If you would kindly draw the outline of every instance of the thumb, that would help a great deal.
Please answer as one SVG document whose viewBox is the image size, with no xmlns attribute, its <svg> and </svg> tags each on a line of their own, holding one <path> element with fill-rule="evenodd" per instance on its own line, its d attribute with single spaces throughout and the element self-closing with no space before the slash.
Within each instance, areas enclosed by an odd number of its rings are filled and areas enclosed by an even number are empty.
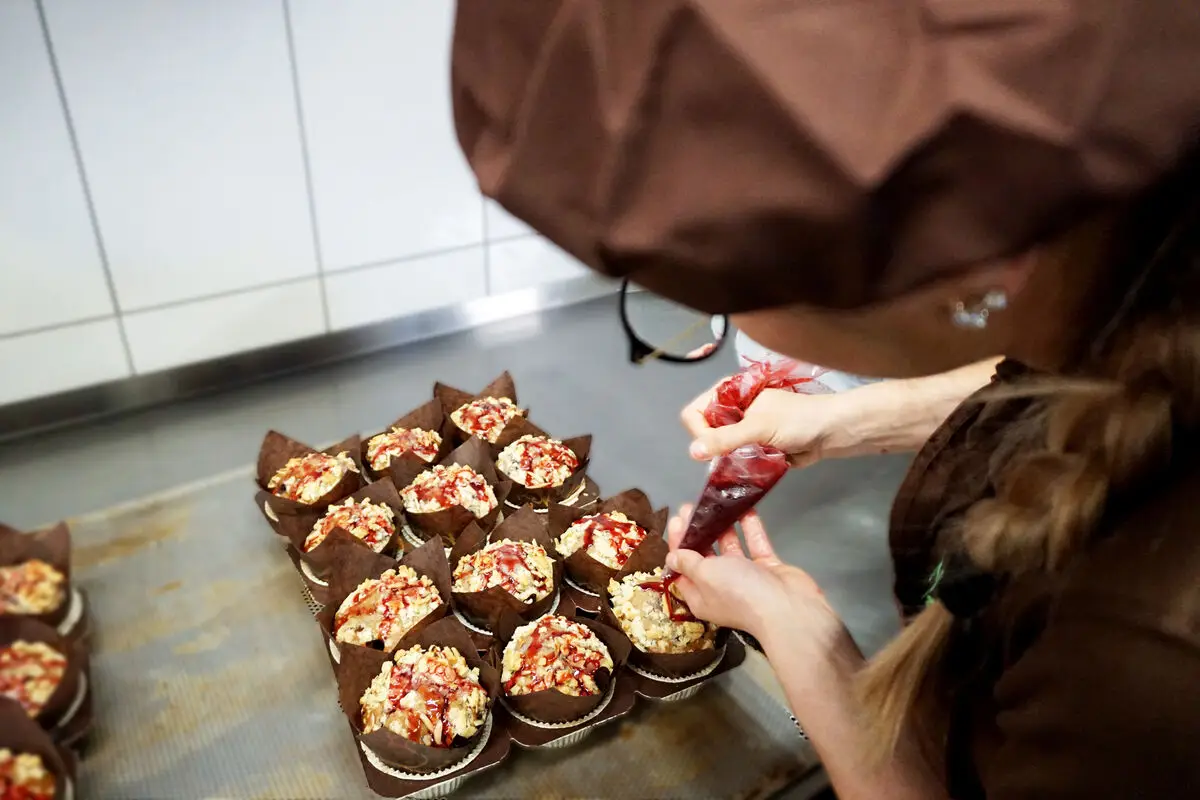
<svg viewBox="0 0 1200 800">
<path fill-rule="evenodd" d="M 692 443 L 689 449 L 690 456 L 697 460 L 708 460 L 714 457 L 725 454 L 746 444 L 769 444 L 770 433 L 754 422 L 744 420 L 735 424 L 717 428 L 710 428 L 702 432 Z"/>
<path fill-rule="evenodd" d="M 680 549 L 670 552 L 666 559 L 666 567 L 684 576 L 689 577 L 693 576 L 696 570 L 705 560 L 703 555 L 693 550 Z"/>
</svg>

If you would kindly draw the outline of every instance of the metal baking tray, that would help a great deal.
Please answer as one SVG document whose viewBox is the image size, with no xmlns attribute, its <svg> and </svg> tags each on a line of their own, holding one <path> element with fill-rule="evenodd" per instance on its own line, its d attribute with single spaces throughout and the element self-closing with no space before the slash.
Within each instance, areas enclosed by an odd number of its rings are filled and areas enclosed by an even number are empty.
<svg viewBox="0 0 1200 800">
<path fill-rule="evenodd" d="M 75 544 L 74 573 L 92 601 L 95 728 L 81 760 L 80 787 L 84 797 L 138 797 L 373 798 L 338 703 L 325 642 L 301 596 L 299 575 L 250 502 L 251 474 L 249 467 L 71 521 Z M 482 798 L 590 797 L 655 798 L 765 798 L 815 771 L 816 757 L 800 739 L 762 658 L 753 653 L 745 665 L 719 678 L 685 702 L 644 704 L 570 748 L 514 751 L 503 765 L 471 779 L 452 796 Z"/>
</svg>

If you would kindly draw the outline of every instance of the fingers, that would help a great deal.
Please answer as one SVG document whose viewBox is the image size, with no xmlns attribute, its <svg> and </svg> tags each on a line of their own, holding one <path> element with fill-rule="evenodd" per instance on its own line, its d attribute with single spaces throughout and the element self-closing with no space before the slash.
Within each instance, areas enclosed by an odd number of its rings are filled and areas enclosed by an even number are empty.
<svg viewBox="0 0 1200 800">
<path fill-rule="evenodd" d="M 735 530 L 731 529 L 720 536 L 717 541 L 717 551 L 721 556 L 746 559 L 746 554 L 742 548 L 742 544 Z"/>
<path fill-rule="evenodd" d="M 672 550 L 677 548 L 686 530 L 687 524 L 690 519 L 693 507 L 689 504 L 685 504 L 680 507 L 678 514 L 669 521 L 667 531 L 667 538 L 669 546 Z"/>
<path fill-rule="evenodd" d="M 688 576 L 694 573 L 704 562 L 704 556 L 697 552 L 690 550 L 674 550 L 667 555 L 666 566 L 670 569 L 684 576 Z"/>
<path fill-rule="evenodd" d="M 707 460 L 719 455 L 725 454 L 747 444 L 769 444 L 770 432 L 765 431 L 756 421 L 745 420 L 734 424 L 717 428 L 710 428 L 699 435 L 691 445 L 689 452 L 692 457 L 699 460 Z"/>
<path fill-rule="evenodd" d="M 764 560 L 779 561 L 778 557 L 774 549 L 762 520 L 756 512 L 752 511 L 741 519 L 741 526 L 750 558 L 757 560 Z"/>
<path fill-rule="evenodd" d="M 681 412 L 681 420 L 685 428 L 693 437 L 698 437 L 711 428 L 703 416 L 703 411 L 712 400 L 718 382 L 693 400 Z"/>
</svg>

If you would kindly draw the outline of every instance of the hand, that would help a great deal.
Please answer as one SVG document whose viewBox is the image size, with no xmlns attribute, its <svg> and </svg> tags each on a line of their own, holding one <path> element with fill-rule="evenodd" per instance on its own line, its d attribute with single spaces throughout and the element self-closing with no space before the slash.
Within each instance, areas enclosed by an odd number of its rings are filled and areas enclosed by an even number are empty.
<svg viewBox="0 0 1200 800">
<path fill-rule="evenodd" d="M 756 443 L 777 448 L 787 454 L 792 467 L 806 467 L 824 458 L 853 456 L 877 452 L 865 439 L 865 432 L 871 428 L 862 423 L 872 417 L 887 417 L 886 398 L 873 384 L 838 394 L 808 395 L 783 390 L 769 389 L 762 392 L 751 405 L 740 422 L 719 428 L 709 427 L 702 414 L 712 399 L 715 386 L 692 401 L 681 413 L 683 423 L 694 438 L 690 451 L 693 458 L 704 460 L 729 452 L 743 445 Z"/>
<path fill-rule="evenodd" d="M 708 426 L 702 413 L 711 400 L 716 386 L 692 401 L 682 412 L 683 423 L 695 439 L 690 450 L 693 457 L 704 461 L 747 444 L 763 444 L 784 451 L 794 467 L 808 466 L 824 458 L 842 457 L 917 450 L 960 403 L 991 380 L 997 360 L 990 359 L 943 374 L 920 378 L 873 383 L 836 394 L 807 395 L 778 390 L 766 390 L 757 397 L 739 423 L 714 429 Z"/>
<path fill-rule="evenodd" d="M 675 586 L 694 615 L 719 625 L 744 630 L 766 644 L 784 629 L 797 628 L 814 642 L 830 641 L 844 634 L 844 626 L 811 576 L 799 568 L 783 563 L 776 554 L 761 519 L 753 511 L 741 520 L 741 526 L 746 542 L 744 550 L 736 532 L 731 529 L 721 536 L 717 544 L 719 555 L 707 558 L 698 552 L 678 549 L 691 511 L 691 506 L 684 506 L 668 525 L 668 539 L 671 549 L 667 565 L 681 576 Z"/>
</svg>

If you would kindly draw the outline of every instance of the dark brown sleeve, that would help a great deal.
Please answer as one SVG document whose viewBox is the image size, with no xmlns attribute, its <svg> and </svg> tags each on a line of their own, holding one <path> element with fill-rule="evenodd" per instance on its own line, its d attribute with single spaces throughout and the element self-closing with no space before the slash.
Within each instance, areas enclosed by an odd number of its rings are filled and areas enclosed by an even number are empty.
<svg viewBox="0 0 1200 800">
<path fill-rule="evenodd" d="M 1165 624 L 1151 625 L 1130 616 L 1093 614 L 1083 609 L 1055 618 L 1040 641 L 1003 677 L 996 687 L 997 723 L 1003 738 L 995 751 L 980 757 L 980 773 L 988 800 L 1094 800 L 1098 798 L 1170 798 L 1187 796 L 1200 785 L 1200 638 L 1195 630 L 1170 632 Z"/>
</svg>

